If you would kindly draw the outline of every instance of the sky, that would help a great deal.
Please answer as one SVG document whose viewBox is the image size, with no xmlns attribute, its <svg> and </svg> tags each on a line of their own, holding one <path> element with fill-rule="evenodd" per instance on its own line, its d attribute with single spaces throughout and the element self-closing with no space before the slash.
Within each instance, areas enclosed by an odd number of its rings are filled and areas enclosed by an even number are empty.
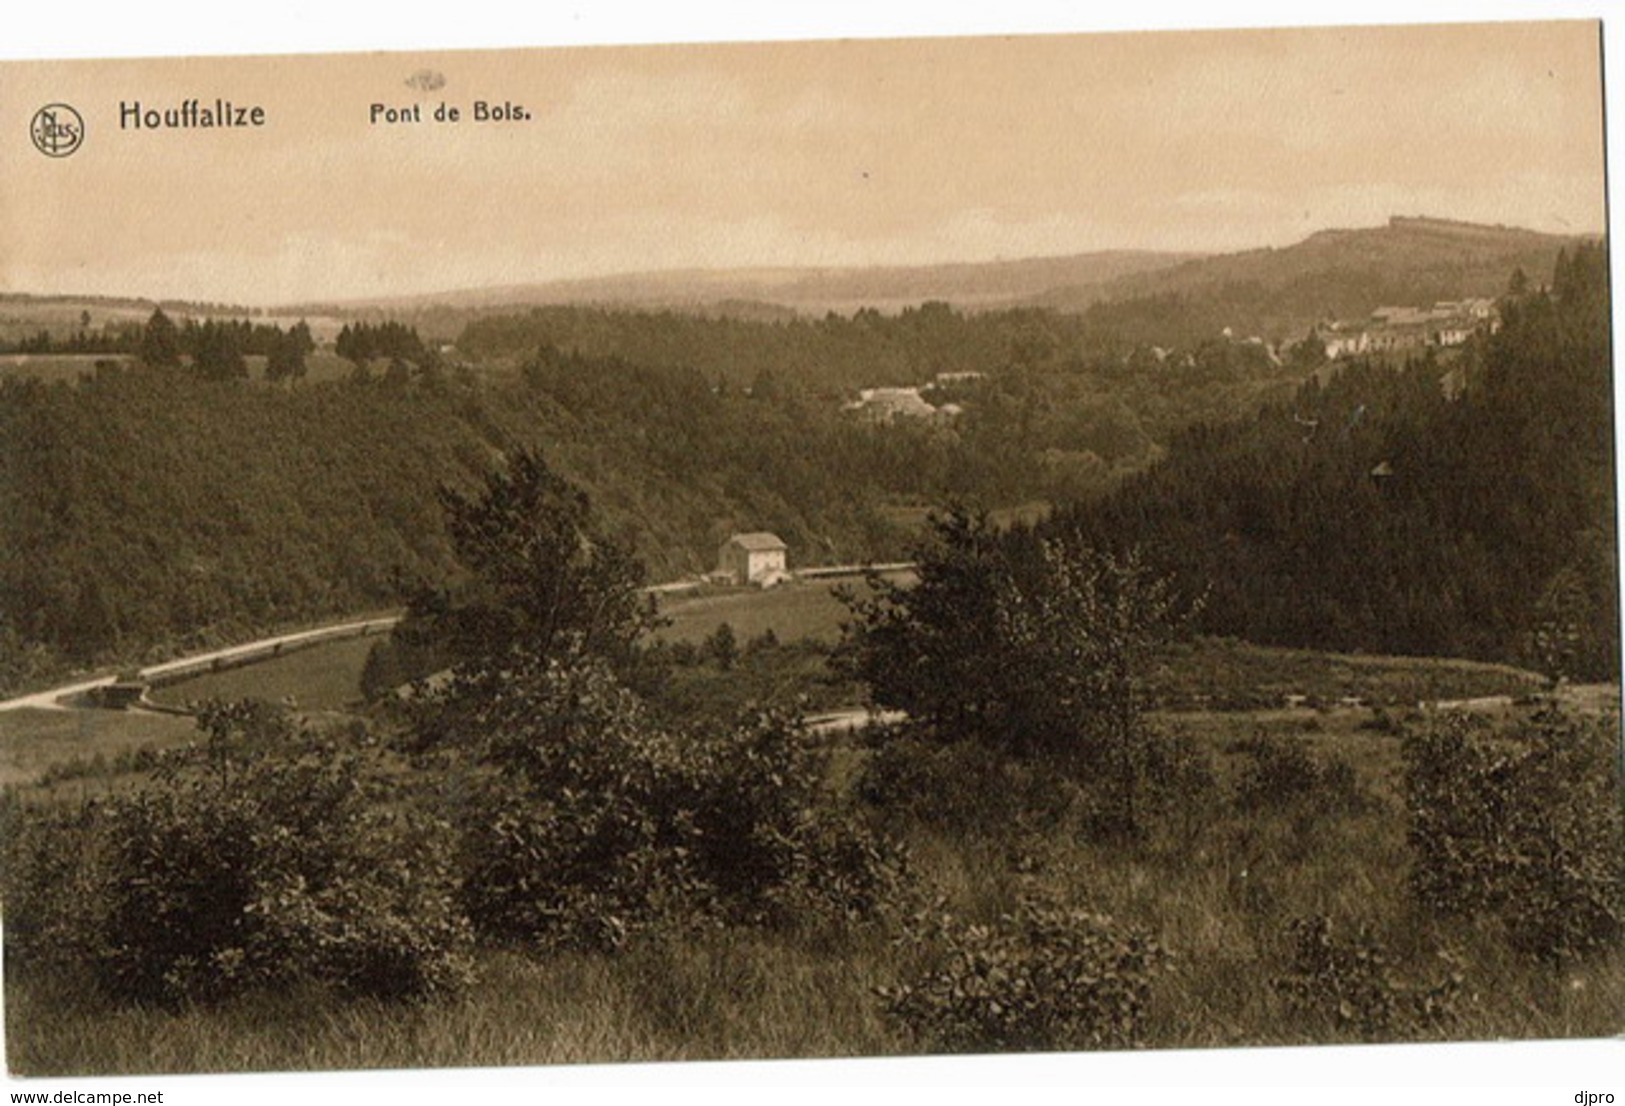
<svg viewBox="0 0 1625 1106">
<path fill-rule="evenodd" d="M 0 291 L 119 294 L 262 304 L 413 293 L 654 269 L 931 263 L 1131 249 L 1222 251 L 1291 243 L 1322 227 L 1378 225 L 1394 214 L 1423 214 L 1562 232 L 1601 232 L 1604 220 L 1599 38 L 1594 22 L 932 38 L 101 61 L 3 62 L 0 107 Z M 263 128 L 121 130 L 120 105 L 170 109 L 190 98 L 264 107 Z M 33 111 L 51 101 L 73 104 L 86 120 L 84 145 L 70 157 L 44 158 L 27 140 Z M 469 118 L 475 100 L 523 105 L 529 120 L 479 123 Z M 421 111 L 417 124 L 370 122 L 372 103 Z M 463 109 L 458 125 L 432 122 L 440 102 Z M 443 87 L 408 86 L 417 72 L 439 73 Z"/>
</svg>

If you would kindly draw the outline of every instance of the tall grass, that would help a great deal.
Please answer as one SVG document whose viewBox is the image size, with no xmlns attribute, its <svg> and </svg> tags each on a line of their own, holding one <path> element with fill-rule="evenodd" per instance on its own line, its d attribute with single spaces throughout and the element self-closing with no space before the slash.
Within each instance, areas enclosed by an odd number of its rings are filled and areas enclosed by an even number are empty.
<svg viewBox="0 0 1625 1106">
<path fill-rule="evenodd" d="M 912 867 L 931 910 L 991 923 L 1030 890 L 1042 890 L 1153 932 L 1173 955 L 1172 970 L 1155 978 L 1142 1029 L 1147 1047 L 1189 1048 L 1355 1042 L 1364 1038 L 1359 1027 L 1294 1007 L 1275 983 L 1291 966 L 1290 920 L 1322 915 L 1340 940 L 1362 930 L 1386 955 L 1386 969 L 1402 986 L 1423 986 L 1446 971 L 1443 951 L 1457 956 L 1463 980 L 1447 1020 L 1395 1029 L 1397 1039 L 1516 1039 L 1614 1035 L 1625 1025 L 1625 951 L 1553 967 L 1514 952 L 1494 921 L 1436 918 L 1415 905 L 1406 884 L 1410 860 L 1393 737 L 1367 727 L 1352 712 L 1326 716 L 1306 732 L 1302 720 L 1270 720 L 1276 730 L 1304 737 L 1317 759 L 1345 758 L 1368 802 L 1340 807 L 1319 795 L 1282 794 L 1253 808 L 1238 808 L 1235 788 L 1253 763 L 1244 742 L 1259 729 L 1244 715 L 1204 716 L 1197 738 L 1216 769 L 1212 791 L 1187 797 L 1187 809 L 1143 842 L 1106 846 L 1059 827 L 962 830 L 914 823 L 907 831 Z M 174 1012 L 110 1008 L 82 982 L 7 971 L 7 1028 L 10 1063 L 18 1073 L 36 1075 L 524 1065 L 698 1059 L 896 1055 L 919 1048 L 876 997 L 917 968 L 922 954 L 878 925 L 853 929 L 711 930 L 642 938 L 616 954 L 565 953 L 537 959 L 515 949 L 482 951 L 475 985 L 455 1000 L 402 1005 L 343 1000 L 326 993 L 261 994 Z"/>
<path fill-rule="evenodd" d="M 107 1009 L 82 983 L 36 980 L 8 988 L 7 1036 L 10 1065 L 21 1075 L 49 1075 L 284 1071 L 459 1066 L 499 1066 L 764 1057 L 827 1057 L 896 1054 L 905 1047 L 871 1001 L 870 988 L 887 978 L 888 948 L 882 937 L 859 938 L 834 954 L 818 942 L 718 935 L 639 947 L 618 957 L 568 953 L 540 961 L 512 952 L 488 952 L 482 959 L 479 982 L 458 1000 L 410 1005 L 338 1000 L 319 992 L 248 996 L 227 1005 L 170 1012 L 137 1008 Z"/>
</svg>

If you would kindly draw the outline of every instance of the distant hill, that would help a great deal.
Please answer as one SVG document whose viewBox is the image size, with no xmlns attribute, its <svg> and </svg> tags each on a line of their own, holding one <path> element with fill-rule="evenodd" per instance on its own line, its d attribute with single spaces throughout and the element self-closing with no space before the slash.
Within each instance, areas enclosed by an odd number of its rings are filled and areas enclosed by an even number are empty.
<svg viewBox="0 0 1625 1106">
<path fill-rule="evenodd" d="M 1523 229 L 1426 218 L 1394 217 L 1383 227 L 1321 231 L 1292 246 L 1201 257 L 1156 270 L 1124 274 L 1107 282 L 1060 286 L 1018 303 L 1070 312 L 1134 300 L 1175 297 L 1185 311 L 1248 333 L 1278 339 L 1299 337 L 1320 319 L 1364 317 L 1381 305 L 1425 304 L 1470 296 L 1496 296 L 1505 291 L 1510 274 L 1521 267 L 1533 280 L 1551 272 L 1559 250 L 1594 238 L 1556 236 Z"/>
<path fill-rule="evenodd" d="M 766 317 L 774 307 L 816 316 L 831 311 L 847 314 L 866 306 L 888 312 L 934 300 L 965 307 L 999 306 L 1059 287 L 1095 285 L 1174 266 L 1201 255 L 1150 251 L 1108 251 L 1067 256 L 916 266 L 678 270 L 456 290 L 412 296 L 286 307 L 278 311 L 297 313 L 352 312 L 360 310 L 411 311 L 437 306 L 466 309 L 574 304 L 672 309 L 738 317 Z"/>
<path fill-rule="evenodd" d="M 890 312 L 941 300 L 964 310 L 1036 307 L 1093 315 L 1104 330 L 1122 330 L 1135 341 L 1182 341 L 1193 335 L 1178 333 L 1146 337 L 1177 322 L 1204 334 L 1225 327 L 1278 340 L 1298 338 L 1319 319 L 1360 317 L 1385 304 L 1424 304 L 1440 300 L 1501 294 L 1515 268 L 1530 274 L 1549 273 L 1560 249 L 1589 239 L 1432 218 L 1395 216 L 1384 227 L 1322 230 L 1293 245 L 1217 255 L 1129 250 L 1000 261 L 929 265 L 824 268 L 688 269 L 450 290 L 428 294 L 280 307 L 279 314 L 374 314 L 446 319 L 430 330 L 452 332 L 470 315 L 525 306 L 579 305 L 677 311 L 719 318 L 769 321 L 870 308 Z"/>
</svg>

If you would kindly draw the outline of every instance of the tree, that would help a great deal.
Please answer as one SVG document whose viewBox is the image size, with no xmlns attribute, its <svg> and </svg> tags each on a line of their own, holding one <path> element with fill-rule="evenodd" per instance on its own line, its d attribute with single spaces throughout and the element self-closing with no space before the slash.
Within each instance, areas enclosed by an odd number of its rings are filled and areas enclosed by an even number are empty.
<svg viewBox="0 0 1625 1106">
<path fill-rule="evenodd" d="M 306 373 L 305 357 L 309 340 L 308 329 L 302 337 L 297 333 L 298 327 L 284 335 L 278 332 L 271 345 L 265 369 L 265 378 L 274 381 L 291 378 L 295 379 L 302 378 Z"/>
<path fill-rule="evenodd" d="M 544 658 L 579 652 L 602 658 L 622 672 L 634 663 L 637 641 L 659 621 L 640 590 L 645 571 L 626 548 L 596 532 L 587 495 L 551 470 L 539 453 L 522 449 L 511 456 L 506 467 L 492 472 L 479 492 L 471 496 L 443 488 L 441 498 L 455 557 L 465 576 L 450 592 L 424 595 L 414 602 L 408 621 L 439 642 L 455 663 L 474 663 L 488 670 L 500 670 L 512 654 Z"/>
<path fill-rule="evenodd" d="M 341 357 L 351 361 L 360 367 L 373 356 L 371 333 L 364 325 L 359 323 L 353 328 L 347 324 L 341 328 L 335 342 L 335 352 Z"/>
<path fill-rule="evenodd" d="M 914 550 L 917 580 L 910 586 L 872 574 L 867 580 L 867 596 L 846 589 L 838 593 L 854 615 L 836 652 L 837 663 L 866 684 L 875 705 L 902 711 L 941 740 L 971 739 L 1000 745 L 999 733 L 1008 729 L 1007 658 L 992 646 L 999 596 L 1012 572 L 1008 550 L 984 514 L 957 507 L 930 520 L 927 536 Z"/>
<path fill-rule="evenodd" d="M 193 370 L 205 380 L 221 381 L 247 377 L 247 366 L 236 328 L 229 324 L 207 320 L 192 332 L 194 344 L 193 355 Z"/>
<path fill-rule="evenodd" d="M 1095 788 L 1097 829 L 1134 836 L 1144 829 L 1141 797 L 1172 764 L 1173 749 L 1146 722 L 1146 678 L 1155 646 L 1182 627 L 1199 604 L 1179 598 L 1170 580 L 1153 572 L 1137 552 L 1115 555 L 1059 540 L 1040 540 L 1027 531 L 997 533 L 983 515 L 956 510 L 931 522 L 931 536 L 919 551 L 917 584 L 909 586 L 874 579 L 872 598 L 845 597 L 854 614 L 838 654 L 851 671 L 866 682 L 876 705 L 908 712 L 913 730 L 943 743 L 974 742 L 1016 759 L 1043 762 Z"/>
<path fill-rule="evenodd" d="M 713 634 L 708 637 L 705 643 L 705 651 L 717 664 L 724 671 L 732 670 L 738 660 L 740 651 L 735 633 L 730 623 L 724 622 L 719 624 Z"/>
<path fill-rule="evenodd" d="M 139 348 L 139 357 L 144 364 L 153 367 L 175 367 L 180 364 L 181 348 L 179 331 L 161 308 L 157 308 L 150 317 L 144 329 Z"/>
<path fill-rule="evenodd" d="M 1328 360 L 1326 346 L 1318 327 L 1312 327 L 1304 338 L 1293 345 L 1288 355 L 1289 364 L 1295 369 L 1300 371 L 1314 369 L 1324 364 Z"/>
<path fill-rule="evenodd" d="M 288 337 L 294 342 L 301 357 L 307 356 L 317 348 L 307 322 L 302 319 L 288 330 Z"/>
<path fill-rule="evenodd" d="M 1142 802 L 1175 751 L 1149 726 L 1147 680 L 1156 647 L 1187 622 L 1199 603 L 1182 601 L 1169 579 L 1153 572 L 1136 549 L 1119 556 L 1042 540 L 1039 570 L 1027 588 L 1007 583 L 998 603 L 996 647 L 1017 660 L 1007 695 L 1026 732 L 1013 735 L 1021 752 L 1038 755 L 1107 784 L 1097 801 L 1097 826 L 1113 833 L 1137 836 L 1145 830 Z"/>
</svg>

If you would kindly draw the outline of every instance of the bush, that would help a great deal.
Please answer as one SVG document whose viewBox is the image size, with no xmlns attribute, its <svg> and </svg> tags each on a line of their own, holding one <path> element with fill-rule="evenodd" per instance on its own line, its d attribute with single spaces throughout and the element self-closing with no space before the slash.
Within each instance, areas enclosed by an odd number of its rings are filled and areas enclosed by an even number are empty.
<svg viewBox="0 0 1625 1106">
<path fill-rule="evenodd" d="M 1404 743 L 1406 804 L 1410 815 L 1409 839 L 1414 855 L 1410 885 L 1426 906 L 1445 914 L 1489 915 L 1500 918 L 1515 948 L 1546 959 L 1559 960 L 1618 944 L 1625 929 L 1622 874 L 1625 870 L 1625 832 L 1622 828 L 1618 720 L 1570 714 L 1548 704 L 1504 734 L 1461 716 L 1449 716 L 1416 730 Z"/>
<path fill-rule="evenodd" d="M 1212 816 L 1217 783 L 1210 757 L 1186 734 L 1167 732 L 1142 720 L 1135 740 L 1118 748 L 1114 758 L 1125 764 L 1117 770 L 1086 782 L 1084 816 L 1081 827 L 1085 836 L 1098 841 L 1148 840 L 1159 836 L 1188 841 Z"/>
<path fill-rule="evenodd" d="M 1013 761 L 980 743 L 965 741 L 946 744 L 914 736 L 907 725 L 874 729 L 867 735 L 873 747 L 855 785 L 859 798 L 886 813 L 956 833 L 993 834 L 1008 831 L 1054 831 L 1078 806 L 1081 788 L 1067 776 Z"/>
<path fill-rule="evenodd" d="M 674 736 L 656 725 L 639 700 L 598 663 L 577 657 L 570 661 L 537 661 L 535 668 L 512 674 L 508 698 L 464 722 L 474 737 L 471 753 L 487 770 L 460 807 L 464 846 L 462 900 L 476 927 L 493 938 L 556 947 L 615 948 L 635 931 L 709 923 L 775 924 L 813 912 L 842 917 L 873 917 L 894 898 L 902 883 L 901 856 L 837 803 L 825 784 L 825 755 L 790 715 L 767 713 L 716 736 Z"/>
<path fill-rule="evenodd" d="M 1072 833 L 1087 839 L 1116 840 L 1132 832 L 1188 838 L 1208 818 L 1215 781 L 1210 763 L 1189 738 L 1148 727 L 1131 751 L 1138 759 L 1132 770 L 1139 783 L 1126 791 L 1119 774 L 1081 780 L 1046 759 L 1016 760 L 976 742 L 943 743 L 916 735 L 911 722 L 870 734 L 873 750 L 858 778 L 857 792 L 864 801 L 888 813 L 951 832 L 983 835 Z"/>
<path fill-rule="evenodd" d="M 1016 912 L 991 925 L 967 925 L 946 917 L 923 940 L 932 966 L 898 986 L 881 990 L 886 1012 L 927 1048 L 955 1052 L 1060 1050 L 1128 1047 L 1137 1044 L 1152 977 L 1167 963 L 1167 955 L 1152 936 L 1078 907 L 1059 907 L 1024 901 Z"/>
<path fill-rule="evenodd" d="M 6 971 L 20 976 L 27 973 L 55 974 L 89 962 L 97 946 L 102 903 L 96 891 L 108 882 L 103 870 L 105 814 L 103 801 L 91 799 L 78 803 L 25 803 L 9 790 L 0 799 L 0 899 L 4 904 L 4 935 Z"/>
<path fill-rule="evenodd" d="M 40 865 L 20 873 L 20 910 L 7 916 L 24 924 L 23 953 L 51 957 L 53 951 L 88 968 L 102 990 L 117 1000 L 166 1004 L 217 1000 L 257 987 L 309 981 L 353 994 L 392 998 L 423 995 L 456 987 L 467 976 L 467 925 L 455 909 L 445 827 L 389 810 L 357 754 L 340 749 L 258 704 L 206 707 L 200 721 L 211 731 L 201 764 L 167 767 L 143 790 L 103 801 L 98 822 L 54 843 L 84 849 L 85 862 L 68 873 Z M 60 911 L 41 909 L 40 879 L 68 879 L 83 895 L 77 928 L 52 930 Z"/>
<path fill-rule="evenodd" d="M 1435 1033 L 1455 1018 L 1455 1002 L 1464 980 L 1453 956 L 1445 956 L 1446 973 L 1439 981 L 1410 986 L 1398 980 L 1381 945 L 1364 928 L 1346 942 L 1334 938 L 1330 918 L 1319 915 L 1295 920 L 1287 927 L 1293 943 L 1289 972 L 1272 980 L 1274 988 L 1285 997 L 1296 1015 L 1320 1021 L 1326 1030 L 1309 1034 L 1315 1041 L 1324 1041 L 1328 1033 L 1351 1034 L 1367 1041 L 1382 1042 Z"/>
<path fill-rule="evenodd" d="M 1234 802 L 1239 810 L 1250 813 L 1312 804 L 1316 811 L 1333 814 L 1358 813 L 1369 808 L 1374 800 L 1361 784 L 1352 765 L 1341 757 L 1330 755 L 1318 758 L 1310 752 L 1309 744 L 1302 739 L 1280 738 L 1261 733 L 1234 748 L 1246 758 L 1235 787 Z"/>
<path fill-rule="evenodd" d="M 855 811 L 839 803 L 827 784 L 828 753 L 811 739 L 793 716 L 782 712 L 763 712 L 724 732 L 720 738 L 689 743 L 683 749 L 689 788 L 684 797 L 686 822 L 693 832 L 690 853 L 696 872 L 727 918 L 751 922 L 780 922 L 806 908 L 852 919 L 873 916 L 885 908 L 901 885 L 901 855 L 864 826 Z"/>
</svg>

